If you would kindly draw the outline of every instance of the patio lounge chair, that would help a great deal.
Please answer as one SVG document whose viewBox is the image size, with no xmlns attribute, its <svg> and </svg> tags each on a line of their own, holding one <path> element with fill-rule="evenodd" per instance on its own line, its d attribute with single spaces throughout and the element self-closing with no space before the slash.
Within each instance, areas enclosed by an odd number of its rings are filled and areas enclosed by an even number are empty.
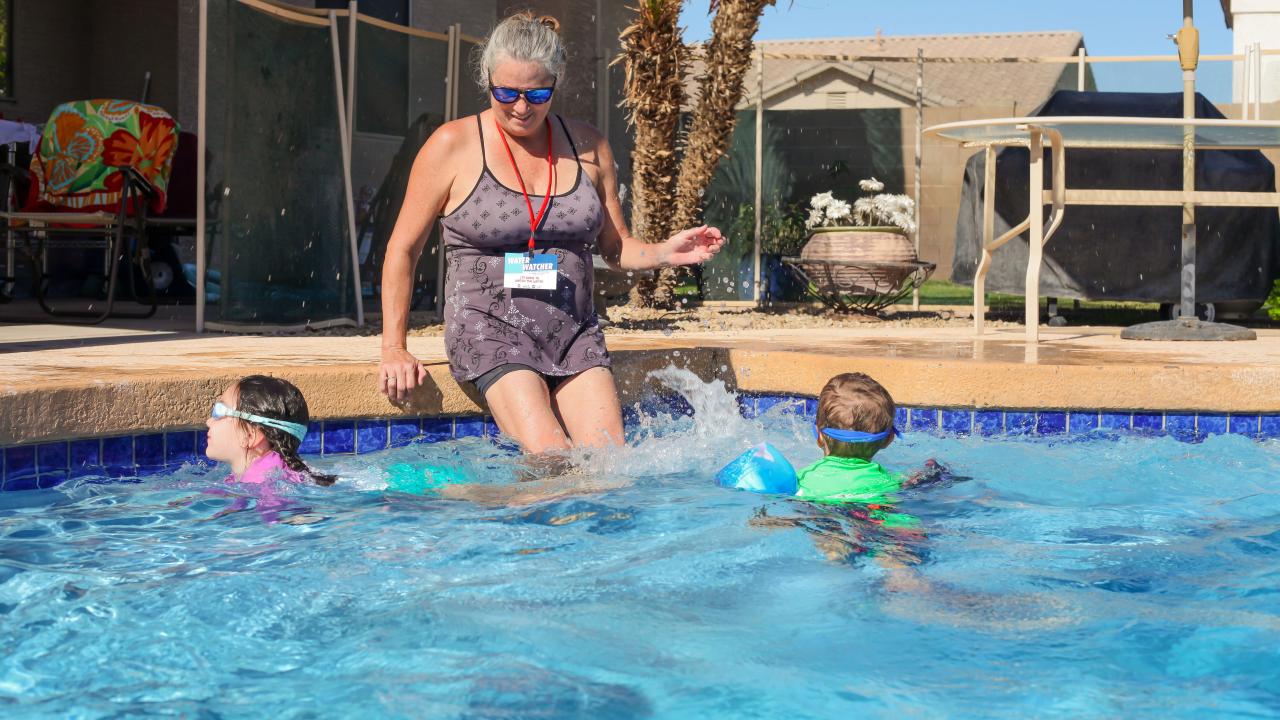
<svg viewBox="0 0 1280 720">
<path fill-rule="evenodd" d="M 171 164 L 177 146 L 178 129 L 174 120 L 159 107 L 126 100 L 100 99 L 65 103 L 54 109 L 42 133 L 39 149 L 32 158 L 29 173 L 32 189 L 18 211 L 0 213 L 19 248 L 25 252 L 32 271 L 36 298 L 45 312 L 58 318 L 80 318 L 54 321 L 98 323 L 110 317 L 147 318 L 156 312 L 155 288 L 151 278 L 146 238 L 149 215 L 164 212 Z M 53 309 L 46 298 L 49 252 L 75 249 L 104 250 L 105 302 L 100 310 L 70 311 Z M 134 274 L 139 271 L 150 308 L 140 313 L 113 312 L 122 257 L 130 280 L 125 284 L 135 301 Z"/>
</svg>

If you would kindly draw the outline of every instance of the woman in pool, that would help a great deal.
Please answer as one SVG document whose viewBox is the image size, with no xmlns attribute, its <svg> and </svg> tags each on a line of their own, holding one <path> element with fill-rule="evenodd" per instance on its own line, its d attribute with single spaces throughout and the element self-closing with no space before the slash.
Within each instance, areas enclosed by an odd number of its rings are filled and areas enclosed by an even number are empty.
<svg viewBox="0 0 1280 720">
<path fill-rule="evenodd" d="M 445 344 L 453 378 L 473 384 L 484 397 L 500 429 L 529 453 L 621 444 L 623 438 L 620 405 L 603 336 L 592 303 L 592 246 L 612 267 L 633 270 L 702 263 L 715 254 L 724 242 L 719 229 L 704 226 L 680 231 L 661 244 L 647 244 L 631 236 L 623 218 L 612 154 L 605 138 L 591 125 L 551 114 L 552 101 L 563 79 L 567 57 L 554 19 L 523 13 L 502 20 L 482 46 L 477 76 L 491 98 L 489 110 L 445 124 L 427 140 L 415 161 L 400 214 L 388 243 L 383 273 L 383 333 L 379 389 L 393 400 L 402 400 L 427 377 L 425 367 L 405 348 L 414 269 L 433 224 L 440 219 L 446 250 Z"/>
<path fill-rule="evenodd" d="M 206 456 L 213 460 L 229 463 L 232 472 L 229 480 L 245 484 L 264 485 L 278 481 L 297 483 L 310 481 L 323 486 L 332 485 L 337 478 L 311 470 L 299 457 L 298 449 L 307 431 L 309 411 L 303 394 L 292 384 L 282 379 L 259 375 L 243 377 L 226 389 L 215 403 L 206 424 L 208 428 Z"/>
</svg>

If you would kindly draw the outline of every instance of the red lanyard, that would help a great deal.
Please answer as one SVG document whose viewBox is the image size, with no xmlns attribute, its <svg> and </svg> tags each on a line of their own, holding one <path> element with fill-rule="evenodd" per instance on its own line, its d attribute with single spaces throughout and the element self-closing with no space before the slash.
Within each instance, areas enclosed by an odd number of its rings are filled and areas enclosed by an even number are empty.
<svg viewBox="0 0 1280 720">
<path fill-rule="evenodd" d="M 494 118 L 495 126 L 505 148 L 518 181 L 528 209 L 530 218 L 531 232 L 528 244 L 529 252 L 533 253 L 535 244 L 534 237 L 536 230 L 548 207 L 551 197 L 554 179 L 555 169 L 552 147 L 552 129 L 548 118 L 546 122 L 548 150 L 547 160 L 548 166 L 548 187 L 541 207 L 535 217 L 532 205 L 519 170 L 505 135 L 495 116 Z"/>
</svg>

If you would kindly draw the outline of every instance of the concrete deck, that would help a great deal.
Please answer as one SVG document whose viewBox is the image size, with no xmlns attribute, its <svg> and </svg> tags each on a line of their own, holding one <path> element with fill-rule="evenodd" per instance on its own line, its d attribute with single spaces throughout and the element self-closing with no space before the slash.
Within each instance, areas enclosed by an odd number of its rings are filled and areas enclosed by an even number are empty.
<svg viewBox="0 0 1280 720">
<path fill-rule="evenodd" d="M 690 368 L 704 378 L 719 377 L 740 391 L 816 394 L 828 376 L 856 369 L 877 377 L 903 405 L 958 407 L 1280 412 L 1280 330 L 1261 330 L 1257 341 L 1226 343 L 1153 343 L 1120 340 L 1118 328 L 1043 328 L 1039 346 L 1025 345 L 1021 328 L 991 330 L 979 341 L 968 328 L 868 327 L 858 329 L 626 334 L 608 336 L 624 401 L 643 393 L 645 372 L 672 363 Z M 410 338 L 410 349 L 429 366 L 430 378 L 405 406 L 394 405 L 375 391 L 379 337 L 197 335 L 180 331 L 155 332 L 125 326 L 105 327 L 0 325 L 0 447 L 38 441 L 201 425 L 213 398 L 237 377 L 254 372 L 278 374 L 297 384 L 306 395 L 315 419 L 481 413 L 479 398 L 465 392 L 449 376 L 441 337 Z"/>
</svg>

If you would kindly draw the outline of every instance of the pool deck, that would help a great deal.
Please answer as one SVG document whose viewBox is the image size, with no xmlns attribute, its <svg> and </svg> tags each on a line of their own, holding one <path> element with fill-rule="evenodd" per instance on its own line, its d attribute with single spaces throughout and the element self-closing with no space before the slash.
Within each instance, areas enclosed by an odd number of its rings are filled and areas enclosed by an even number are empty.
<svg viewBox="0 0 1280 720">
<path fill-rule="evenodd" d="M 624 400 L 635 400 L 644 390 L 647 371 L 671 364 L 687 367 L 705 379 L 718 378 L 742 392 L 816 395 L 826 378 L 843 371 L 865 371 L 880 380 L 901 405 L 963 408 L 1127 410 L 1280 413 L 1280 330 L 1259 330 L 1256 342 L 1140 342 L 1120 340 L 1118 328 L 1042 328 L 1039 345 L 1026 345 L 1021 327 L 990 330 L 979 341 L 968 327 L 869 327 L 852 329 L 616 334 L 607 337 Z M 375 391 L 379 337 L 199 335 L 190 332 L 142 330 L 119 322 L 113 327 L 0 325 L 0 446 L 118 433 L 198 427 L 213 398 L 238 376 L 256 372 L 283 375 L 303 389 L 316 419 L 475 414 L 483 411 L 478 398 L 449 377 L 442 337 L 410 337 L 409 349 L 429 367 L 430 379 L 403 405 L 395 405 Z"/>
</svg>

